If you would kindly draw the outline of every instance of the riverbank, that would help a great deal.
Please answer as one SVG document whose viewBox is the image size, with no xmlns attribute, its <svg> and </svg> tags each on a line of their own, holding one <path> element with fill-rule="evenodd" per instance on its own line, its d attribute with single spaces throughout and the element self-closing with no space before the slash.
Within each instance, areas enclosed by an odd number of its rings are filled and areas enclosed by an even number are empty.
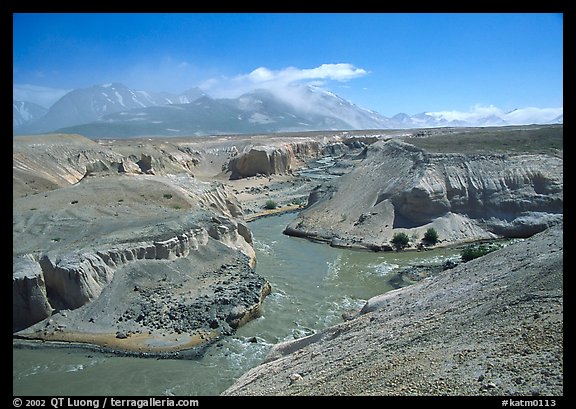
<svg viewBox="0 0 576 409">
<path fill-rule="evenodd" d="M 262 304 L 262 315 L 236 330 L 233 334 L 221 337 L 197 349 L 151 354 L 116 352 L 86 344 L 14 340 L 13 384 L 15 396 L 34 395 L 62 396 L 71 395 L 135 395 L 150 396 L 179 395 L 219 395 L 246 371 L 260 364 L 274 344 L 320 332 L 331 325 L 343 322 L 342 315 L 350 311 L 357 311 L 369 298 L 407 284 L 404 280 L 399 283 L 395 272 L 411 265 L 439 264 L 458 256 L 458 251 L 438 250 L 423 252 L 389 252 L 385 253 L 361 252 L 334 248 L 318 243 L 292 238 L 281 233 L 283 228 L 295 215 L 287 213 L 258 219 L 248 224 L 254 236 L 253 242 L 257 257 L 256 272 L 270 282 L 272 291 Z"/>
<path fill-rule="evenodd" d="M 276 345 L 269 354 L 266 362 L 243 375 L 224 395 L 455 395 L 558 396 L 564 394 L 563 371 L 563 227 L 562 223 L 530 238 L 443 272 L 435 277 L 369 300 L 362 313 L 355 319 L 332 327 L 310 337 Z"/>
<path fill-rule="evenodd" d="M 297 212 L 303 208 L 303 206 L 298 204 L 289 205 L 278 207 L 273 209 L 269 209 L 259 212 L 246 215 L 244 219 L 248 222 L 254 221 L 254 220 L 266 217 L 280 215 L 280 214 Z"/>
</svg>

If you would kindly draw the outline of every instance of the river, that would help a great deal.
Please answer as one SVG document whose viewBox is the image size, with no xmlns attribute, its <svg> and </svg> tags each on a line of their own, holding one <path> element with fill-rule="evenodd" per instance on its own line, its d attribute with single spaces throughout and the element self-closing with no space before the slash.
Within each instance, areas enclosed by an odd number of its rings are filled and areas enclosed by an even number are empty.
<svg viewBox="0 0 576 409">
<path fill-rule="evenodd" d="M 256 220 L 250 223 L 253 234 L 258 263 L 256 270 L 270 281 L 273 293 L 265 299 L 263 315 L 238 330 L 235 335 L 223 339 L 210 347 L 202 359 L 188 360 L 123 357 L 79 348 L 57 348 L 51 347 L 13 348 L 13 395 L 18 396 L 30 395 L 155 396 L 195 396 L 218 395 L 249 369 L 259 364 L 274 343 L 307 335 L 342 321 L 341 314 L 352 309 L 360 308 L 368 298 L 393 289 L 396 276 L 394 269 L 411 264 L 443 260 L 460 254 L 454 249 L 442 249 L 424 252 L 398 252 L 374 253 L 332 248 L 324 244 L 286 236 L 281 233 L 294 216 L 290 213 Z"/>
</svg>

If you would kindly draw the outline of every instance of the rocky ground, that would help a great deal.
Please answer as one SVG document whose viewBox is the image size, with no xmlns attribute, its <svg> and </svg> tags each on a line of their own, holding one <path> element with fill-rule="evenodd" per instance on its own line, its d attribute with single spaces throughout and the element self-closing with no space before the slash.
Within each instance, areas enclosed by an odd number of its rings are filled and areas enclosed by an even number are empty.
<svg viewBox="0 0 576 409">
<path fill-rule="evenodd" d="M 91 344 L 126 353 L 176 356 L 183 351 L 201 351 L 201 345 L 227 333 L 259 314 L 260 303 L 271 289 L 265 279 L 254 272 L 255 260 L 248 220 L 281 211 L 294 211 L 306 207 L 287 232 L 341 246 L 384 251 L 394 231 L 408 231 L 415 248 L 426 227 L 436 227 L 443 245 L 501 236 L 503 232 L 531 234 L 556 225 L 543 233 L 474 261 L 456 266 L 414 267 L 399 274 L 403 282 L 416 284 L 373 299 L 358 317 L 317 335 L 274 347 L 267 363 L 247 373 L 224 394 L 310 394 L 332 395 L 383 394 L 508 394 L 563 394 L 562 303 L 562 127 L 517 129 L 496 128 L 490 136 L 480 129 L 318 133 L 169 139 L 89 140 L 76 134 L 14 138 L 13 151 L 13 329 L 15 337 Z M 540 143 L 543 139 L 556 144 L 552 149 Z M 477 132 L 482 133 L 484 144 L 477 145 Z M 268 210 L 267 201 L 273 201 L 279 207 Z M 490 215 L 476 213 L 490 207 Z M 510 143 L 503 137 L 513 130 Z"/>
<path fill-rule="evenodd" d="M 308 205 L 286 229 L 285 234 L 325 241 L 335 246 L 376 250 L 392 250 L 391 241 L 396 234 L 405 233 L 410 239 L 409 248 L 419 248 L 426 231 L 431 228 L 437 232 L 440 239 L 437 245 L 443 246 L 480 240 L 507 237 L 529 237 L 563 218 L 563 166 L 562 151 L 539 153 L 533 145 L 540 135 L 536 129 L 523 136 L 525 152 L 519 140 L 509 146 L 507 151 L 498 148 L 494 153 L 482 152 L 474 145 L 467 149 L 460 144 L 469 135 L 462 131 L 439 131 L 447 134 L 378 141 L 368 146 L 358 157 L 352 170 L 340 178 L 327 181 L 313 190 Z M 450 139 L 456 152 L 433 152 L 414 145 L 433 146 L 437 137 L 445 146 Z M 486 146 L 495 141 L 481 134 Z M 562 140 L 562 129 L 555 129 L 557 139 Z M 494 131 L 504 141 L 507 135 Z"/>
<path fill-rule="evenodd" d="M 299 209 L 306 200 L 314 180 L 298 176 L 296 170 L 303 166 L 303 161 L 320 155 L 326 139 L 332 143 L 335 136 L 265 138 L 256 136 L 161 140 L 91 141 L 76 134 L 15 138 L 13 161 L 13 330 L 17 338 L 89 343 L 128 353 L 167 354 L 189 349 L 231 332 L 259 314 L 260 304 L 271 289 L 266 280 L 254 272 L 255 259 L 251 233 L 245 221 L 275 212 Z M 244 157 L 248 167 L 235 165 L 233 178 L 230 162 L 233 158 Z M 260 157 L 262 141 L 268 142 L 265 149 L 269 156 Z M 278 208 L 265 209 L 268 200 L 276 201 Z"/>
<path fill-rule="evenodd" d="M 267 281 L 253 271 L 255 260 L 248 226 L 231 215 L 240 211 L 238 202 L 221 187 L 181 176 L 176 180 L 169 176 L 110 175 L 90 178 L 74 185 L 14 200 L 14 269 L 13 290 L 15 303 L 13 323 L 18 336 L 37 339 L 88 342 L 127 350 L 149 352 L 186 348 L 206 338 L 229 333 L 249 316 L 256 316 L 260 304 L 269 291 Z M 45 316 L 29 317 L 31 309 Z M 42 321 L 30 327 L 38 317 Z"/>
<path fill-rule="evenodd" d="M 434 277 L 369 300 L 356 318 L 309 337 L 276 345 L 270 352 L 266 362 L 243 375 L 224 395 L 497 395 L 516 396 L 563 395 L 563 225 L 559 224 L 533 237 L 445 271 Z"/>
</svg>

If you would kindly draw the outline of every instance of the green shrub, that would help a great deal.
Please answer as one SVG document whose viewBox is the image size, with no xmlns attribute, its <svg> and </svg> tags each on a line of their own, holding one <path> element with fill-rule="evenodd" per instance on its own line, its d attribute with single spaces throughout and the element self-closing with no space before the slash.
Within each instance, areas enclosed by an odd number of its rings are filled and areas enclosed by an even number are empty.
<svg viewBox="0 0 576 409">
<path fill-rule="evenodd" d="M 466 262 L 485 255 L 497 249 L 497 246 L 491 246 L 481 245 L 477 246 L 473 245 L 468 245 L 461 253 L 461 258 L 463 262 Z"/>
<path fill-rule="evenodd" d="M 270 199 L 268 200 L 267 200 L 264 206 L 265 209 L 271 209 L 269 210 L 275 209 L 279 206 L 278 205 L 274 200 Z"/>
<path fill-rule="evenodd" d="M 173 194 L 167 193 L 162 196 L 166 199 L 170 199 L 174 196 L 172 195 Z"/>
<path fill-rule="evenodd" d="M 403 232 L 399 232 L 401 233 L 395 233 L 391 241 L 391 242 L 396 249 L 402 249 L 408 245 L 409 243 L 409 238 L 407 234 Z"/>
<path fill-rule="evenodd" d="M 432 245 L 436 244 L 438 241 L 438 235 L 437 231 L 433 228 L 429 228 L 425 233 L 423 238 L 423 242 L 424 241 L 429 244 Z"/>
</svg>

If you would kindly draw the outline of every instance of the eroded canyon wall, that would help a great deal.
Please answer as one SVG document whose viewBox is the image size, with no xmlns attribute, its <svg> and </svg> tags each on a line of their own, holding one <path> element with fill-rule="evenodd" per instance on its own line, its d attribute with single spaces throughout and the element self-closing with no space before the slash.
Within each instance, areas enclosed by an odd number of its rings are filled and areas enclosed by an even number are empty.
<svg viewBox="0 0 576 409">
<path fill-rule="evenodd" d="M 415 244 L 421 239 L 427 228 L 435 228 L 444 244 L 498 237 L 526 237 L 542 230 L 561 219 L 563 211 L 563 159 L 546 155 L 468 154 L 431 153 L 407 143 L 396 140 L 376 142 L 367 149 L 365 159 L 350 173 L 318 187 L 311 195 L 309 205 L 286 229 L 286 234 L 322 239 L 343 246 L 364 246 L 375 249 L 386 247 L 396 232 L 406 232 Z"/>
</svg>

